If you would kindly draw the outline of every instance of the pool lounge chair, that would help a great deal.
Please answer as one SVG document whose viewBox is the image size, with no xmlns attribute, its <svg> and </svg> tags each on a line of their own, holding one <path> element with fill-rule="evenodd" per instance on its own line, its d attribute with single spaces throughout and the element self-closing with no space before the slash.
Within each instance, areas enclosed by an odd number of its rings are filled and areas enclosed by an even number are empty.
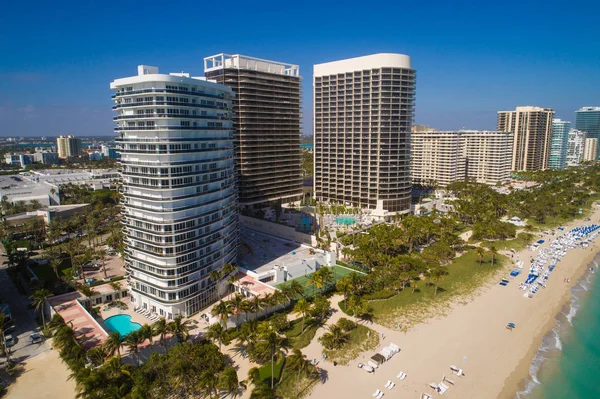
<svg viewBox="0 0 600 399">
<path fill-rule="evenodd" d="M 432 396 L 426 393 L 422 393 L 420 399 L 433 399 Z"/>
<path fill-rule="evenodd" d="M 452 372 L 458 376 L 462 376 L 461 377 L 465 375 L 462 369 L 459 368 L 455 365 L 451 365 L 450 368 Z"/>
<path fill-rule="evenodd" d="M 443 380 L 443 382 L 447 382 L 453 386 L 455 385 L 455 382 L 453 380 L 449 379 L 446 377 L 444 377 Z"/>
<path fill-rule="evenodd" d="M 381 399 L 382 396 L 383 398 L 384 393 L 385 392 L 383 392 L 378 389 L 371 395 L 377 399 Z"/>
<path fill-rule="evenodd" d="M 384 396 L 384 392 L 382 390 L 378 396 L 376 396 L 376 399 L 380 399 Z"/>
<path fill-rule="evenodd" d="M 407 374 L 402 371 L 401 370 L 397 376 L 398 379 L 403 380 L 407 377 Z"/>
<path fill-rule="evenodd" d="M 387 384 L 386 382 L 386 386 L 390 391 L 393 387 L 394 389 L 395 383 L 390 380 L 389 379 Z"/>
</svg>

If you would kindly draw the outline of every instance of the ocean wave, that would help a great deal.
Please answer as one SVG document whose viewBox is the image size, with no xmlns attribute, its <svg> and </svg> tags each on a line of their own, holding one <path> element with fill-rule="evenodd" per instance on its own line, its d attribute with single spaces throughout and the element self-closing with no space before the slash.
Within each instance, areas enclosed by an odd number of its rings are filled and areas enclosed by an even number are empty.
<svg viewBox="0 0 600 399">
<path fill-rule="evenodd" d="M 569 331 L 565 328 L 566 324 L 558 317 L 562 314 L 569 324 L 569 329 L 573 326 L 572 321 L 581 306 L 581 301 L 578 294 L 584 294 L 591 286 L 594 273 L 587 273 L 571 290 L 571 299 L 568 305 L 568 308 L 558 314 L 556 320 L 556 326 L 543 338 L 529 369 L 529 377 L 526 381 L 524 390 L 517 392 L 515 398 L 522 399 L 528 398 L 533 390 L 542 383 L 538 378 L 538 374 L 544 362 L 563 349 L 562 345 L 561 334 L 565 334 Z M 595 270 L 600 269 L 600 264 L 595 258 L 593 262 Z M 600 253 L 597 257 L 599 259 Z"/>
</svg>

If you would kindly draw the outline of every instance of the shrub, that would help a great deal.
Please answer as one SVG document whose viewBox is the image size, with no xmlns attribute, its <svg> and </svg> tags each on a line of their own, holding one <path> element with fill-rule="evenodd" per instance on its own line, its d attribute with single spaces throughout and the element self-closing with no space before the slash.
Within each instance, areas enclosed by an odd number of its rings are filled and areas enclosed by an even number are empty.
<svg viewBox="0 0 600 399">
<path fill-rule="evenodd" d="M 380 289 L 382 290 L 375 291 L 371 293 L 366 294 L 361 297 L 366 300 L 379 300 L 388 299 L 396 295 L 397 293 L 396 291 L 389 289 Z"/>
<path fill-rule="evenodd" d="M 343 331 L 348 332 L 356 328 L 356 323 L 346 318 L 340 318 L 337 324 Z"/>
</svg>

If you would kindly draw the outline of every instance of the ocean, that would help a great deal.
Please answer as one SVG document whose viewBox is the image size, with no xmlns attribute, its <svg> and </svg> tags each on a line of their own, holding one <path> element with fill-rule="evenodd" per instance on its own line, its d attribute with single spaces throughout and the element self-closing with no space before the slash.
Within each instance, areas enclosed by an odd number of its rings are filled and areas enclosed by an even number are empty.
<svg viewBox="0 0 600 399">
<path fill-rule="evenodd" d="M 517 399 L 559 399 L 600 398 L 600 279 L 596 276 L 600 262 L 600 252 L 588 266 L 594 268 L 594 273 L 588 271 L 584 277 L 571 289 L 572 296 L 570 301 L 557 316 L 557 326 L 544 337 L 536 355 L 530 367 L 530 377 L 527 381 L 526 389 L 516 394 Z"/>
</svg>

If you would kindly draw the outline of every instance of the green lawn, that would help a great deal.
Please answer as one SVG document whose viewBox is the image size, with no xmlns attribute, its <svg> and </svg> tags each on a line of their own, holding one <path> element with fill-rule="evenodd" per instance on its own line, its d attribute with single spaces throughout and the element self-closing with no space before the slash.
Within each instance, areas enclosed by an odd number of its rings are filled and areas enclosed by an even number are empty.
<svg viewBox="0 0 600 399">
<path fill-rule="evenodd" d="M 306 297 L 314 297 L 317 292 L 316 288 L 311 284 L 307 285 L 309 280 L 312 275 L 312 273 L 305 276 L 301 276 L 294 279 L 292 279 L 296 281 L 305 288 L 304 295 Z M 348 275 L 355 271 L 341 266 L 332 266 L 335 282 Z M 276 288 L 281 288 L 285 284 L 293 280 L 289 280 L 285 283 L 277 284 Z"/>
<path fill-rule="evenodd" d="M 414 294 L 409 287 L 392 298 L 384 300 L 368 301 L 371 308 L 373 320 L 378 323 L 396 329 L 399 322 L 404 327 L 413 325 L 435 315 L 444 314 L 449 308 L 446 303 L 450 300 L 457 301 L 462 297 L 472 294 L 475 289 L 479 287 L 506 264 L 510 262 L 502 255 L 497 255 L 494 267 L 491 266 L 491 255 L 488 251 L 484 256 L 482 266 L 479 265 L 479 259 L 474 250 L 470 250 L 461 256 L 455 259 L 448 266 L 449 275 L 444 276 L 439 283 L 437 296 L 434 297 L 434 286 L 429 284 L 426 280 L 417 282 L 418 287 Z"/>
<path fill-rule="evenodd" d="M 292 347 L 296 349 L 301 349 L 309 345 L 314 337 L 319 326 L 313 322 L 307 317 L 305 320 L 304 333 L 301 332 L 302 328 L 302 322 L 301 318 L 294 320 L 291 324 L 290 329 L 286 330 L 284 333 Z"/>
<path fill-rule="evenodd" d="M 279 357 L 275 359 L 274 368 L 274 379 L 276 383 L 281 377 L 282 370 L 285 363 L 285 359 L 286 359 L 284 355 L 279 355 Z M 271 374 L 271 363 L 270 361 L 265 364 L 259 368 L 259 372 L 261 380 L 270 382 Z"/>
<path fill-rule="evenodd" d="M 58 279 L 54 271 L 49 263 L 44 265 L 39 265 L 35 263 L 30 267 L 32 271 L 37 275 L 39 279 L 51 284 L 55 283 Z M 62 260 L 61 264 L 59 265 L 58 270 L 59 274 L 65 279 L 71 274 L 71 262 L 68 257 Z"/>
<path fill-rule="evenodd" d="M 533 242 L 535 237 L 533 234 L 523 232 L 519 233 L 515 239 L 507 240 L 483 241 L 481 245 L 484 247 L 489 248 L 493 246 L 498 250 L 508 250 L 513 249 L 516 251 L 520 251 L 526 248 L 529 244 Z"/>
<path fill-rule="evenodd" d="M 375 349 L 379 343 L 379 336 L 377 332 L 357 323 L 357 327 L 349 332 L 348 339 L 339 350 L 323 350 L 327 357 L 327 361 L 331 362 L 335 361 L 341 365 L 347 365 L 352 360 L 358 357 L 363 352 L 370 350 Z"/>
</svg>

